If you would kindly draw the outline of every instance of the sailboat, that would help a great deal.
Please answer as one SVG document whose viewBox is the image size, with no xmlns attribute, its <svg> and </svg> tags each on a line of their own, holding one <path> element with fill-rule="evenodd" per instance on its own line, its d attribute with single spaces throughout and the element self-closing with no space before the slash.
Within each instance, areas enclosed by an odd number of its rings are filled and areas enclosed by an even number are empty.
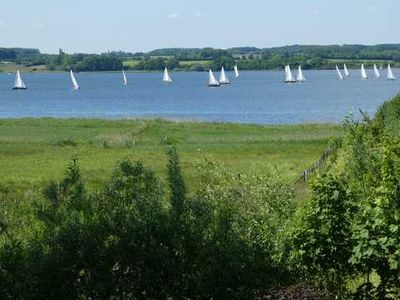
<svg viewBox="0 0 400 300">
<path fill-rule="evenodd" d="M 74 75 L 72 70 L 70 70 L 70 75 L 73 87 L 73 90 L 78 90 L 79 88 L 79 86 Z"/>
<path fill-rule="evenodd" d="M 283 82 L 288 83 L 296 83 L 296 81 L 292 74 L 291 69 L 290 71 L 290 67 L 291 66 L 287 65 L 285 67 L 285 81 Z"/>
<path fill-rule="evenodd" d="M 396 78 L 393 74 L 390 64 L 388 64 L 387 73 L 387 79 L 390 80 L 396 80 Z"/>
<path fill-rule="evenodd" d="M 365 64 L 361 64 L 361 79 L 366 80 L 364 79 L 368 79 L 368 77 L 366 73 L 366 71 L 364 65 Z"/>
<path fill-rule="evenodd" d="M 297 81 L 300 82 L 305 82 L 306 80 L 306 78 L 305 78 L 300 65 L 298 66 Z"/>
<path fill-rule="evenodd" d="M 235 64 L 234 69 L 235 77 L 237 78 L 241 77 L 240 76 L 238 69 L 238 66 L 236 65 Z"/>
<path fill-rule="evenodd" d="M 225 71 L 223 66 L 221 69 L 221 70 L 219 83 L 222 84 L 229 84 L 231 83 L 227 76 L 226 77 Z"/>
<path fill-rule="evenodd" d="M 380 73 L 375 63 L 374 66 L 374 73 L 376 78 L 380 78 Z"/>
<path fill-rule="evenodd" d="M 336 70 L 340 80 L 343 80 L 344 79 L 340 71 L 338 66 L 336 64 Z"/>
<path fill-rule="evenodd" d="M 127 78 L 125 73 L 123 69 L 122 68 L 123 82 L 126 87 L 128 84 Z"/>
<path fill-rule="evenodd" d="M 346 77 L 350 76 L 350 74 L 347 68 L 346 64 L 344 64 L 343 68 L 344 66 L 344 73 Z"/>
<path fill-rule="evenodd" d="M 170 84 L 168 83 L 172 83 L 172 80 L 168 72 L 167 66 L 166 68 L 165 66 L 163 77 L 163 83 Z"/>
<path fill-rule="evenodd" d="M 16 75 L 15 80 L 15 84 L 13 88 L 13 90 L 23 90 L 27 89 L 27 88 L 24 83 L 21 77 L 20 72 L 18 69 Z"/>
<path fill-rule="evenodd" d="M 216 79 L 211 69 L 209 71 L 209 82 L 208 86 L 211 87 L 219 87 L 220 85 L 220 84 Z"/>
</svg>

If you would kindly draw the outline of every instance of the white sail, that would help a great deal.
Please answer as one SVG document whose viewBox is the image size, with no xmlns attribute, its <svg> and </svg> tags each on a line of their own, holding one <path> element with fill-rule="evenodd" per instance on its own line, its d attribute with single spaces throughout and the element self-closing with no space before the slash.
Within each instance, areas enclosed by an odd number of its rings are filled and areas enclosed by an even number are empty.
<svg viewBox="0 0 400 300">
<path fill-rule="evenodd" d="M 70 70 L 70 75 L 73 87 L 74 90 L 78 90 L 79 88 L 79 86 L 74 75 L 72 70 Z"/>
<path fill-rule="evenodd" d="M 380 73 L 375 63 L 374 66 L 374 73 L 376 78 L 380 78 Z"/>
<path fill-rule="evenodd" d="M 390 80 L 395 80 L 396 78 L 393 74 L 390 64 L 388 64 L 387 73 L 387 79 Z"/>
<path fill-rule="evenodd" d="M 346 77 L 350 76 L 350 74 L 347 68 L 346 64 L 344 64 L 343 68 L 344 66 L 344 73 Z"/>
<path fill-rule="evenodd" d="M 212 87 L 216 87 L 220 86 L 220 84 L 216 79 L 211 69 L 209 71 L 209 86 Z"/>
<path fill-rule="evenodd" d="M 296 81 L 293 76 L 289 65 L 286 65 L 285 68 L 285 83 L 295 83 Z"/>
<path fill-rule="evenodd" d="M 123 69 L 122 68 L 123 81 L 125 86 L 129 84 L 128 83 L 126 75 Z"/>
<path fill-rule="evenodd" d="M 225 73 L 224 67 L 222 67 L 221 70 L 219 83 L 222 84 L 230 84 L 230 80 L 228 78 Z"/>
<path fill-rule="evenodd" d="M 241 77 L 240 76 L 237 65 L 234 66 L 235 77 L 237 78 Z"/>
<path fill-rule="evenodd" d="M 336 70 L 340 80 L 343 80 L 344 79 L 340 71 L 338 66 L 336 64 Z"/>
<path fill-rule="evenodd" d="M 306 80 L 303 73 L 300 65 L 299 64 L 297 76 L 297 81 L 300 82 L 305 82 Z"/>
<path fill-rule="evenodd" d="M 21 77 L 20 72 L 18 69 L 16 74 L 15 81 L 14 89 L 26 89 L 26 87 Z"/>
<path fill-rule="evenodd" d="M 361 66 L 361 79 L 367 79 L 368 77 L 366 73 L 366 71 L 363 63 Z"/>
<path fill-rule="evenodd" d="M 163 83 L 172 83 L 172 80 L 170 76 L 169 75 L 167 67 L 165 67 L 163 77 Z"/>
</svg>

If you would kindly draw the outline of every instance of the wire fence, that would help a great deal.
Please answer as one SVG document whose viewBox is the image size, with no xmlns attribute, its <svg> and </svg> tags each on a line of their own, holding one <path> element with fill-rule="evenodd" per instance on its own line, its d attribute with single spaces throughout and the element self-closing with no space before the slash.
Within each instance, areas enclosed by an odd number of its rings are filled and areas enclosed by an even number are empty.
<svg viewBox="0 0 400 300">
<path fill-rule="evenodd" d="M 302 171 L 300 175 L 296 181 L 295 181 L 294 185 L 296 185 L 300 183 L 308 183 L 309 176 L 310 176 L 318 171 L 324 166 L 326 162 L 332 155 L 336 154 L 336 152 L 341 146 L 341 140 L 339 139 L 334 141 L 334 142 L 329 144 L 328 148 L 322 153 L 320 157 L 317 161 L 313 163 L 313 165 L 306 169 Z"/>
</svg>

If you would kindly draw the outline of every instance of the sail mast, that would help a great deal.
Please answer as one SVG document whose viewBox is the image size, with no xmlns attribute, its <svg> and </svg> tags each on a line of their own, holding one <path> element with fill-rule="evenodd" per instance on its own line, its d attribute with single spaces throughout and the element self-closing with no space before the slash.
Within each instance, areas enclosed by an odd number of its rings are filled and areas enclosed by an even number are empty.
<svg viewBox="0 0 400 300">
<path fill-rule="evenodd" d="M 300 65 L 298 67 L 297 81 L 300 82 L 305 82 L 306 80 L 302 71 L 302 69 Z"/>
<path fill-rule="evenodd" d="M 286 65 L 285 68 L 285 75 L 286 77 L 284 82 L 287 83 L 295 83 L 296 81 L 293 76 L 289 65 Z"/>
<path fill-rule="evenodd" d="M 390 64 L 388 64 L 387 75 L 387 79 L 390 80 L 395 80 L 396 78 L 393 74 Z"/>
<path fill-rule="evenodd" d="M 73 73 L 72 68 L 70 71 L 70 75 L 73 87 L 73 90 L 78 90 L 79 88 L 79 86 Z"/>
<path fill-rule="evenodd" d="M 17 90 L 18 89 L 26 89 L 26 87 L 21 77 L 20 72 L 21 71 L 17 70 L 16 77 L 15 76 L 15 81 L 13 89 Z"/>
<path fill-rule="evenodd" d="M 368 77 L 366 73 L 366 71 L 363 63 L 361 66 L 361 79 L 368 79 Z"/>
<path fill-rule="evenodd" d="M 240 74 L 239 73 L 237 63 L 234 67 L 235 77 L 238 78 L 240 77 Z"/>
<path fill-rule="evenodd" d="M 122 69 L 123 79 L 124 84 L 125 86 L 129 84 L 128 83 L 126 75 L 124 71 L 124 69 Z"/>
<path fill-rule="evenodd" d="M 378 69 L 375 63 L 374 65 L 374 73 L 376 78 L 380 78 L 380 74 Z"/>
<path fill-rule="evenodd" d="M 344 79 L 337 65 L 336 66 L 336 70 L 340 80 L 343 80 Z"/>
<path fill-rule="evenodd" d="M 221 70 L 219 83 L 222 84 L 230 84 L 230 80 L 227 77 L 225 73 L 224 67 L 222 67 Z"/>
<path fill-rule="evenodd" d="M 172 80 L 168 72 L 167 66 L 166 68 L 165 66 L 163 77 L 163 83 L 172 83 Z"/>
<path fill-rule="evenodd" d="M 220 84 L 216 79 L 211 69 L 209 71 L 209 87 L 216 87 L 220 86 Z"/>
<path fill-rule="evenodd" d="M 343 65 L 344 69 L 344 73 L 347 78 L 350 74 L 347 68 L 346 64 Z"/>
</svg>

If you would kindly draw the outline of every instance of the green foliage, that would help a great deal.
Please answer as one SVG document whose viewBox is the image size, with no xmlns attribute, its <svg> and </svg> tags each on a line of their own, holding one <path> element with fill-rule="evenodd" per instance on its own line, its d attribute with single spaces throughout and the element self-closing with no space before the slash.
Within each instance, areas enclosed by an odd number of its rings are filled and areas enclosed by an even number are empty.
<svg viewBox="0 0 400 300">
<path fill-rule="evenodd" d="M 294 254 L 301 264 L 301 268 L 305 269 L 306 274 L 316 277 L 339 295 L 343 295 L 345 288 L 347 276 L 351 275 L 353 271 L 353 266 L 349 261 L 352 254 L 352 222 L 356 207 L 355 196 L 348 185 L 348 180 L 344 175 L 324 174 L 315 179 L 311 186 L 312 193 L 302 215 L 301 226 L 295 230 L 293 240 L 293 245 L 296 250 Z"/>
<path fill-rule="evenodd" d="M 202 298 L 235 299 L 252 298 L 257 293 L 291 280 L 285 261 L 280 254 L 283 243 L 282 235 L 294 210 L 293 191 L 275 174 L 250 177 L 230 174 L 223 166 L 207 158 L 198 167 L 199 186 L 191 196 L 187 192 L 176 149 L 168 151 L 168 190 L 150 169 L 145 168 L 141 162 L 121 161 L 117 166 L 109 183 L 100 190 L 90 193 L 86 190 L 77 160 L 73 160 L 68 167 L 64 178 L 59 182 L 50 182 L 43 191 L 43 198 L 35 202 L 29 233 L 23 236 L 13 235 L 11 230 L 7 234 L 3 232 L 0 248 L 0 291 L 10 299 L 161 299 Z"/>
<path fill-rule="evenodd" d="M 353 250 L 353 254 L 351 262 L 357 266 L 365 273 L 376 272 L 380 278 L 380 283 L 374 291 L 379 298 L 383 298 L 391 294 L 397 298 L 400 294 L 400 279 L 399 275 L 400 267 L 400 237 L 399 233 L 400 219 L 400 207 L 398 201 L 400 198 L 400 157 L 399 140 L 392 137 L 385 137 L 381 151 L 379 164 L 380 168 L 380 181 L 372 187 L 365 203 L 362 207 L 359 217 L 355 222 L 353 237 L 356 244 Z"/>
<path fill-rule="evenodd" d="M 396 98 L 390 101 L 385 102 L 379 107 L 374 120 L 375 126 L 378 128 L 384 128 L 394 134 L 398 136 L 400 135 L 400 96 L 397 96 Z"/>
<path fill-rule="evenodd" d="M 400 295 L 400 240 L 399 236 L 400 216 L 400 141 L 397 130 L 399 102 L 398 97 L 391 102 L 385 103 L 379 110 L 376 118 L 372 120 L 365 116 L 361 122 L 354 122 L 350 117 L 345 121 L 346 134 L 344 139 L 342 152 L 336 164 L 332 165 L 328 173 L 317 178 L 313 183 L 311 198 L 300 215 L 299 228 L 293 232 L 294 246 L 293 253 L 306 275 L 315 278 L 320 282 L 325 282 L 334 293 L 341 295 L 345 294 L 346 279 L 360 277 L 364 279 L 355 289 L 354 298 L 359 299 L 397 299 Z"/>
</svg>

